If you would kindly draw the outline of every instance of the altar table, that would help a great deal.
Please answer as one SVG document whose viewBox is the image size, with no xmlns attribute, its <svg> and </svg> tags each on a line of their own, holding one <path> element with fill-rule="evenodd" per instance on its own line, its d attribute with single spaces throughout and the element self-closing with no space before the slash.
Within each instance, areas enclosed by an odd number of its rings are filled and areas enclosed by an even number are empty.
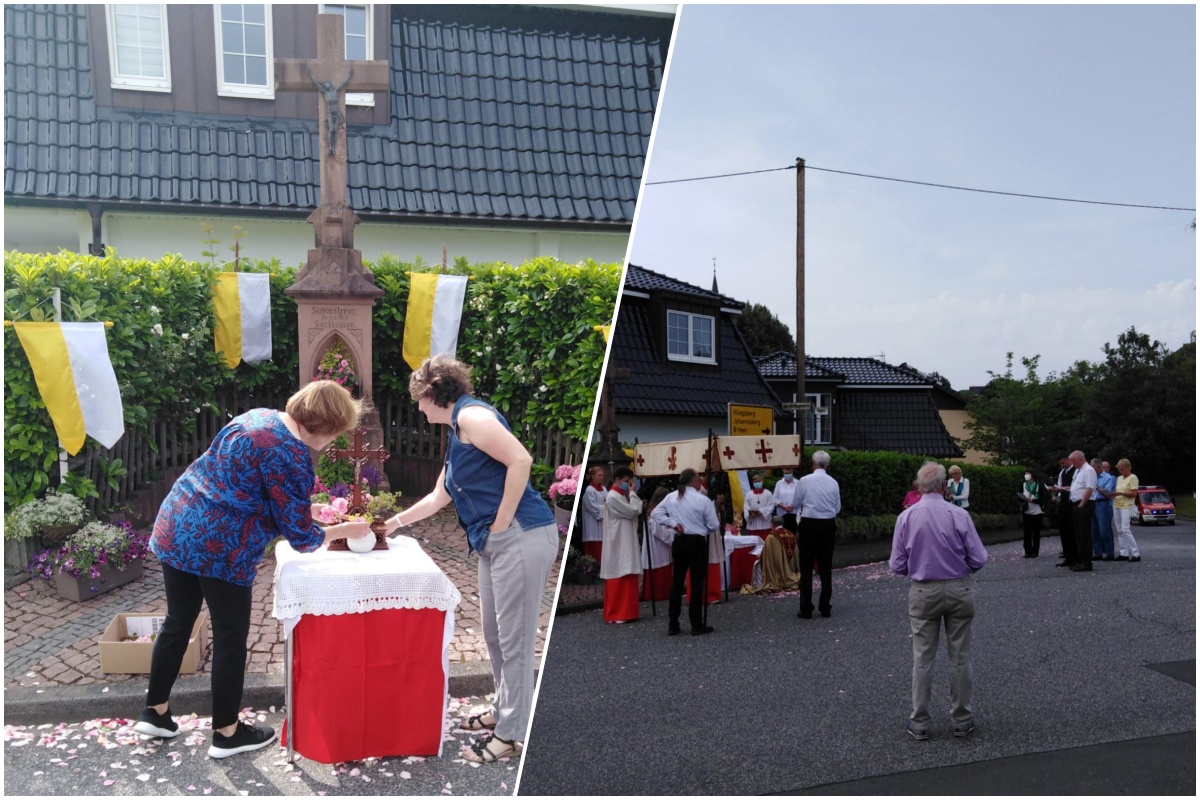
<svg viewBox="0 0 1200 800">
<path fill-rule="evenodd" d="M 462 596 L 454 585 L 412 537 L 402 536 L 389 540 L 389 550 L 364 553 L 319 551 L 301 555 L 283 540 L 277 544 L 273 615 L 283 623 L 287 644 L 285 683 L 287 716 L 283 736 L 289 762 L 296 752 L 317 762 L 332 763 L 375 757 L 440 755 L 446 715 L 449 646 L 455 630 L 455 610 Z"/>
</svg>

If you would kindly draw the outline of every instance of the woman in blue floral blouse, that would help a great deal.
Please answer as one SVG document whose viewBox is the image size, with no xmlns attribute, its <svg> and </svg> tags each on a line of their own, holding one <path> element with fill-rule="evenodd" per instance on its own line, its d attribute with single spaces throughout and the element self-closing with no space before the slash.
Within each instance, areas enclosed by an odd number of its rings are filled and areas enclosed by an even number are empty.
<svg viewBox="0 0 1200 800">
<path fill-rule="evenodd" d="M 362 405 L 342 386 L 327 380 L 308 383 L 288 400 L 285 412 L 257 408 L 235 418 L 220 431 L 206 452 L 189 466 L 166 497 L 157 516 L 150 545 L 162 565 L 168 612 L 153 649 L 147 705 L 134 729 L 140 734 L 168 738 L 178 736 L 179 728 L 169 714 L 169 693 L 177 677 L 202 600 L 207 603 L 213 626 L 213 739 L 208 755 L 218 758 L 259 749 L 274 741 L 274 730 L 239 721 L 251 611 L 252 586 L 267 545 L 281 534 L 298 552 L 316 551 L 328 538 L 359 538 L 371 533 L 366 521 L 347 522 L 323 529 L 313 522 L 310 496 L 315 479 L 311 450 L 319 451 L 356 426 Z"/>
</svg>

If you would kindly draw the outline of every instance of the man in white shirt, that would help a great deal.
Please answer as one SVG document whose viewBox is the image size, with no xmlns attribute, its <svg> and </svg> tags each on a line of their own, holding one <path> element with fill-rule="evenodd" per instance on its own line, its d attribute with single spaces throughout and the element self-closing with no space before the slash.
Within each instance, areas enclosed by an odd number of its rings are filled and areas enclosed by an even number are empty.
<svg viewBox="0 0 1200 800">
<path fill-rule="evenodd" d="M 794 477 L 793 470 L 785 469 L 781 480 L 777 482 L 773 495 L 775 506 L 775 514 L 783 518 L 783 526 L 795 535 L 797 531 L 796 497 L 799 489 L 799 484 Z"/>
<path fill-rule="evenodd" d="M 813 564 L 815 558 L 822 585 L 819 600 L 819 609 L 822 617 L 831 617 L 832 561 L 836 536 L 836 517 L 842 509 L 838 482 L 826 473 L 831 458 L 826 451 L 817 451 L 812 458 L 813 471 L 799 480 L 796 502 L 800 517 L 797 539 L 801 575 L 800 582 L 801 601 L 798 618 L 811 619 L 814 606 L 812 602 L 812 582 Z"/>
<path fill-rule="evenodd" d="M 1069 568 L 1073 571 L 1092 571 L 1091 519 L 1094 509 L 1094 503 L 1090 502 L 1095 497 L 1098 484 L 1098 476 L 1081 451 L 1076 450 L 1068 457 L 1076 471 L 1070 485 L 1069 498 L 1072 505 L 1072 520 L 1077 552 L 1077 562 Z"/>
<path fill-rule="evenodd" d="M 672 545 L 673 579 L 669 601 L 669 635 L 674 636 L 681 632 L 679 620 L 687 576 L 691 575 L 691 598 L 689 606 L 689 617 L 692 635 L 697 636 L 713 632 L 713 628 L 707 625 L 703 613 L 707 595 L 708 551 L 707 538 L 710 532 L 719 532 L 719 523 L 713 503 L 700 492 L 702 478 L 693 470 L 687 469 L 681 474 L 678 491 L 668 495 L 652 512 L 651 521 L 677 531 Z"/>
</svg>

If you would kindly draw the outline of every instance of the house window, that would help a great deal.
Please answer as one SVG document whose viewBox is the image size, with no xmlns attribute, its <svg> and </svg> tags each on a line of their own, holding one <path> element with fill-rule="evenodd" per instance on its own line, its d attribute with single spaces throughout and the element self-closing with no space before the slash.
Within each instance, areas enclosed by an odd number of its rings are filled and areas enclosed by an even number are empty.
<svg viewBox="0 0 1200 800">
<path fill-rule="evenodd" d="M 111 81 L 112 88 L 170 92 L 171 85 L 165 4 L 110 4 L 106 8 Z"/>
<path fill-rule="evenodd" d="M 369 4 L 321 4 L 320 13 L 337 14 L 344 17 L 345 52 L 344 57 L 348 60 L 373 60 L 373 31 L 371 7 Z M 374 92 L 347 92 L 346 97 L 346 105 L 373 107 L 375 99 Z"/>
<path fill-rule="evenodd" d="M 269 99 L 274 98 L 274 71 L 273 67 L 271 17 L 267 4 L 218 4 L 214 6 L 216 33 L 218 94 L 224 96 L 251 97 Z"/>
<path fill-rule="evenodd" d="M 668 310 L 667 318 L 668 358 L 675 361 L 684 361 L 716 364 L 714 338 L 715 321 L 714 317 Z"/>
<path fill-rule="evenodd" d="M 805 439 L 805 444 L 832 444 L 830 407 L 831 399 L 831 394 L 810 394 L 806 393 L 805 397 L 810 406 L 806 412 Z"/>
</svg>

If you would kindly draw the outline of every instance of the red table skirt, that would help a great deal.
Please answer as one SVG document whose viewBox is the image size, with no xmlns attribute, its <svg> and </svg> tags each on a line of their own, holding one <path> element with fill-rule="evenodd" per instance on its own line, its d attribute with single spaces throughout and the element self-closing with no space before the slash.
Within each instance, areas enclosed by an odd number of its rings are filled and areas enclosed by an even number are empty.
<svg viewBox="0 0 1200 800">
<path fill-rule="evenodd" d="M 673 566 L 669 564 L 653 569 L 655 570 L 643 570 L 641 599 L 645 601 L 651 600 L 651 590 L 653 587 L 653 600 L 658 601 L 668 601 L 673 577 Z"/>
<path fill-rule="evenodd" d="M 436 756 L 440 752 L 445 712 L 447 678 L 443 665 L 446 612 L 435 609 L 386 609 L 364 613 L 325 616 L 303 615 L 293 631 L 293 718 L 296 731 L 294 748 L 301 756 L 327 764 L 376 757 L 401 756 Z M 286 746 L 288 733 L 285 723 L 282 742 Z"/>
<path fill-rule="evenodd" d="M 721 579 L 721 573 L 722 565 L 718 563 L 714 565 L 710 563 L 706 584 L 708 599 L 709 603 L 719 602 L 722 594 Z M 687 590 L 685 601 L 690 604 L 691 600 L 691 590 L 690 573 L 689 571 L 686 582 Z"/>
<path fill-rule="evenodd" d="M 731 591 L 739 590 L 745 584 L 751 584 L 753 580 L 753 568 L 759 557 L 751 554 L 754 548 L 740 547 L 734 549 L 730 557 L 730 572 L 729 587 Z"/>
<path fill-rule="evenodd" d="M 583 551 L 585 555 L 593 556 L 598 563 L 601 561 L 603 541 L 586 541 L 582 543 L 583 545 Z"/>
</svg>

